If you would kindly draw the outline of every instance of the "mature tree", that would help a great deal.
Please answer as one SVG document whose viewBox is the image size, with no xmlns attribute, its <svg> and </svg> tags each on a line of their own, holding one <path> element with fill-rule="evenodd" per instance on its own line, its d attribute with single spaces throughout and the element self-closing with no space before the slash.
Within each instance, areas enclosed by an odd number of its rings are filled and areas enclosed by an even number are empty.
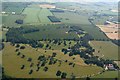
<svg viewBox="0 0 120 80">
<path fill-rule="evenodd" d="M 17 43 L 15 47 L 18 48 L 21 46 L 18 44 Z"/>
<path fill-rule="evenodd" d="M 57 54 L 54 52 L 53 51 L 52 57 L 56 57 Z"/>
<path fill-rule="evenodd" d="M 69 56 L 73 56 L 74 54 L 75 53 L 71 52 L 70 51 Z"/>
<path fill-rule="evenodd" d="M 29 74 L 32 74 L 33 72 L 32 68 L 29 72 Z"/>
<path fill-rule="evenodd" d="M 39 71 L 40 67 L 39 68 L 38 66 L 36 71 Z"/>
<path fill-rule="evenodd" d="M 61 76 L 61 78 L 66 78 L 67 74 L 68 73 L 63 72 Z"/>
<path fill-rule="evenodd" d="M 18 52 L 19 50 L 20 49 L 16 49 L 15 52 Z"/>
<path fill-rule="evenodd" d="M 62 73 L 59 69 L 56 74 L 56 76 L 61 76 L 61 72 Z"/>
<path fill-rule="evenodd" d="M 48 67 L 44 67 L 44 70 L 45 72 L 48 71 Z"/>
<path fill-rule="evenodd" d="M 25 49 L 25 46 L 21 46 L 20 49 Z"/>
<path fill-rule="evenodd" d="M 17 55 L 20 55 L 22 53 L 18 52 Z"/>
<path fill-rule="evenodd" d="M 32 58 L 28 58 L 28 60 L 27 61 L 31 62 L 32 60 Z"/>
<path fill-rule="evenodd" d="M 25 65 L 23 65 L 22 64 L 21 69 L 24 69 L 25 67 Z"/>
<path fill-rule="evenodd" d="M 32 63 L 31 62 L 30 67 L 33 67 L 34 63 Z"/>
</svg>

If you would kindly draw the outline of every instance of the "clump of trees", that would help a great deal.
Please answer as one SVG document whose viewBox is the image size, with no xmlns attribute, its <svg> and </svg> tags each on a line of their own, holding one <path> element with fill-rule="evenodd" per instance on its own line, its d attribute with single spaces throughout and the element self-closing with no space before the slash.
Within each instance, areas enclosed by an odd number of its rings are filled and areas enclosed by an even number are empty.
<svg viewBox="0 0 120 80">
<path fill-rule="evenodd" d="M 23 24 L 23 20 L 16 20 L 15 23 L 19 24 Z"/>
<path fill-rule="evenodd" d="M 68 73 L 62 72 L 59 70 L 56 72 L 56 76 L 61 76 L 61 78 L 66 78 L 67 74 Z"/>
<path fill-rule="evenodd" d="M 48 67 L 44 67 L 44 69 L 43 69 L 45 72 L 48 71 Z"/>
</svg>

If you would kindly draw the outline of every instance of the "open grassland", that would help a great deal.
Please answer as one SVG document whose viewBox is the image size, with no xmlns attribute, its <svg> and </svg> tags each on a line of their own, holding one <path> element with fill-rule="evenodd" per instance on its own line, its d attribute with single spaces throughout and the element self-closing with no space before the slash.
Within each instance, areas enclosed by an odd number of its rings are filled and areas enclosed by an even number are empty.
<svg viewBox="0 0 120 80">
<path fill-rule="evenodd" d="M 107 71 L 103 73 L 95 76 L 93 78 L 118 78 L 118 71 Z M 114 80 L 112 79 L 111 79 L 109 80 Z M 91 79 L 93 80 L 95 79 Z"/>
<path fill-rule="evenodd" d="M 45 50 L 40 48 L 40 49 L 37 50 L 27 45 L 24 45 L 26 48 L 22 50 L 18 50 L 22 53 L 19 55 L 18 56 L 16 51 L 15 53 L 15 47 L 10 45 L 10 43 L 5 43 L 5 47 L 3 51 L 3 65 L 5 72 L 5 74 L 12 77 L 21 78 L 52 78 L 50 77 L 56 78 L 57 76 L 55 75 L 58 70 L 63 71 L 61 72 L 65 72 L 67 73 L 67 77 L 71 77 L 72 72 L 76 77 L 86 77 L 84 76 L 89 75 L 96 74 L 102 70 L 100 67 L 94 66 L 89 66 L 85 64 L 84 63 L 81 58 L 77 56 L 69 57 L 67 56 L 69 55 L 64 55 L 63 53 L 58 50 L 46 50 L 46 54 L 45 51 Z M 40 67 L 40 69 L 37 73 L 36 69 L 37 69 L 36 65 L 38 61 L 37 58 L 41 55 L 43 55 L 48 56 L 52 54 L 54 52 L 58 53 L 57 54 L 57 56 L 55 58 L 60 60 L 61 61 L 61 66 L 59 66 L 59 62 L 56 63 L 52 65 L 49 65 L 47 62 L 45 66 L 49 67 L 48 68 L 48 71 L 43 71 L 43 68 L 45 67 Z M 72 58 L 75 57 L 76 59 L 76 60 L 75 65 L 73 69 L 73 67 L 69 65 L 69 61 L 70 62 L 74 62 Z M 30 57 L 32 58 L 32 62 L 28 62 L 27 59 L 28 58 Z M 25 65 L 25 68 L 22 70 L 20 69 L 22 65 Z M 33 73 L 32 74 L 28 74 L 31 69 L 33 69 Z M 30 63 L 34 63 L 33 67 L 30 68 Z M 20 57 L 24 54 L 26 56 L 23 58 Z M 65 58 L 66 60 L 67 58 L 68 62 L 65 62 L 64 61 Z M 79 64 L 76 63 L 77 62 L 79 62 Z M 23 45 L 22 43 L 21 45 Z"/>
<path fill-rule="evenodd" d="M 14 22 L 19 19 L 22 20 L 23 20 L 25 16 L 23 15 L 15 15 L 9 14 L 11 15 L 3 15 L 2 18 L 2 24 L 8 27 L 19 27 L 21 25 Z"/>
<path fill-rule="evenodd" d="M 94 55 L 95 55 L 99 56 L 105 59 L 116 60 L 118 60 L 118 46 L 109 41 L 90 41 L 90 45 L 95 49 Z"/>
<path fill-rule="evenodd" d="M 74 39 L 74 38 L 78 39 L 78 35 L 74 32 L 66 33 L 67 32 L 71 29 L 70 28 L 63 25 L 48 25 L 46 26 L 38 26 L 36 27 L 40 30 L 37 32 L 35 32 L 24 34 L 24 37 L 28 39 L 40 40 L 45 39 Z M 80 36 L 85 36 L 83 34 Z"/>
</svg>

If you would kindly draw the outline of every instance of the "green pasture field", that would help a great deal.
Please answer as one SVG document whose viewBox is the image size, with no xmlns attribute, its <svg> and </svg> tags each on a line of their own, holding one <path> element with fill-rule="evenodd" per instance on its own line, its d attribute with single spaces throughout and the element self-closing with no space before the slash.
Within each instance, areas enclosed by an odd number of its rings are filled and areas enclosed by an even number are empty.
<svg viewBox="0 0 120 80">
<path fill-rule="evenodd" d="M 12 14 L 12 12 L 15 12 L 17 14 L 21 14 L 23 11 L 26 6 L 27 8 L 27 3 L 23 3 L 15 2 L 3 2 L 2 5 L 2 10 L 8 13 L 8 14 Z"/>
<path fill-rule="evenodd" d="M 25 14 L 26 16 L 24 20 L 24 23 L 28 24 L 29 23 L 39 23 L 39 19 L 37 15 L 39 14 L 40 10 L 40 8 L 31 8 L 27 7 L 27 9 L 26 7 L 22 14 Z"/>
<path fill-rule="evenodd" d="M 118 71 L 107 71 L 103 73 L 95 76 L 92 77 L 94 78 L 114 78 L 118 78 Z M 91 79 L 93 80 L 95 79 Z M 114 79 L 110 79 L 112 80 Z"/>
<path fill-rule="evenodd" d="M 41 9 L 41 12 L 40 10 L 38 17 L 39 15 L 39 19 L 41 23 L 46 24 L 50 24 L 51 22 L 48 17 L 49 16 L 53 16 L 53 14 L 47 9 Z"/>
<path fill-rule="evenodd" d="M 90 22 L 88 20 L 88 16 L 85 16 L 77 14 L 73 12 L 64 11 L 66 12 L 62 13 L 53 13 L 56 17 L 60 19 L 63 23 L 72 24 L 90 24 Z"/>
<path fill-rule="evenodd" d="M 42 8 L 41 8 L 37 5 L 31 5 L 26 8 L 25 9 L 22 14 L 25 14 L 26 16 L 24 20 L 25 23 L 28 24 L 50 24 L 51 22 L 48 18 L 47 16 L 52 16 L 53 15 L 48 9 Z M 32 11 L 32 15 L 31 13 Z"/>
<path fill-rule="evenodd" d="M 118 60 L 118 46 L 109 41 L 90 41 L 90 45 L 95 49 L 94 55 L 95 55 L 99 56 L 105 59 L 116 60 Z"/>
<path fill-rule="evenodd" d="M 20 27 L 21 24 L 18 24 L 14 22 L 19 19 L 22 20 L 23 20 L 25 16 L 23 15 L 14 15 L 10 14 L 8 15 L 3 15 L 2 18 L 2 25 L 6 26 L 7 27 Z"/>
<path fill-rule="evenodd" d="M 48 25 L 46 26 L 37 26 L 37 28 L 41 31 L 35 32 L 24 34 L 24 37 L 28 39 L 40 40 L 45 39 L 74 39 L 74 38 L 78 39 L 78 35 L 74 32 L 69 33 L 65 33 L 67 32 L 71 29 L 63 26 L 65 25 Z M 83 36 L 82 34 L 81 36 Z"/>
<path fill-rule="evenodd" d="M 5 72 L 6 75 L 16 78 L 52 78 L 50 77 L 55 78 L 57 78 L 56 73 L 59 70 L 63 72 L 66 72 L 67 73 L 67 77 L 70 78 L 72 73 L 77 77 L 86 77 L 88 75 L 96 74 L 101 71 L 103 70 L 99 67 L 95 66 L 91 66 L 84 64 L 81 58 L 79 57 L 73 56 L 77 58 L 75 59 L 81 62 L 77 62 L 79 63 L 73 61 L 72 57 L 67 56 L 69 55 L 64 55 L 63 53 L 58 50 L 46 50 L 46 54 L 45 51 L 45 50 L 41 48 L 37 50 L 33 48 L 28 45 L 24 45 L 26 48 L 22 50 L 18 50 L 22 53 L 18 56 L 16 51 L 15 53 L 15 49 L 17 49 L 9 44 L 11 43 L 5 43 L 5 47 L 3 51 L 3 65 Z M 54 52 L 58 53 L 56 54 L 58 55 L 54 58 L 61 60 L 62 61 L 61 66 L 59 66 L 59 62 L 56 62 L 58 63 L 52 65 L 48 65 L 48 61 L 45 66 L 49 67 L 47 72 L 43 71 L 43 68 L 45 67 L 40 67 L 40 69 L 37 73 L 36 70 L 37 69 L 36 65 L 38 61 L 37 58 L 41 55 L 43 55 L 48 56 L 52 54 Z M 73 62 L 75 63 L 75 67 L 73 69 L 73 67 L 69 65 L 69 62 Z M 28 62 L 27 60 L 30 56 L 32 58 L 32 62 Z M 33 73 L 30 75 L 28 74 L 31 69 L 33 69 Z M 22 70 L 20 69 L 22 65 L 25 65 L 25 68 Z M 34 66 L 30 68 L 30 63 L 34 63 Z M 26 58 L 21 58 L 21 57 L 24 53 L 25 57 Z M 68 62 L 65 62 L 63 61 L 65 60 L 68 59 Z M 10 63 L 11 61 L 12 63 L 12 64 Z M 22 43 L 21 45 L 23 45 Z M 60 78 L 59 76 L 58 78 Z"/>
</svg>

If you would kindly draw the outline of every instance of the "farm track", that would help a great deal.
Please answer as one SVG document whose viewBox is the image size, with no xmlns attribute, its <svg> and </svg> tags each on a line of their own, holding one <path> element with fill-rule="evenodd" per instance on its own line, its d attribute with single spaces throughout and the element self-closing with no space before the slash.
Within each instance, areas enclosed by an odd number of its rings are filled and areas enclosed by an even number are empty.
<svg viewBox="0 0 120 80">
<path fill-rule="evenodd" d="M 39 15 L 41 11 L 41 9 L 40 9 L 37 15 L 39 23 L 40 21 L 41 23 L 41 20 L 39 16 Z"/>
</svg>

